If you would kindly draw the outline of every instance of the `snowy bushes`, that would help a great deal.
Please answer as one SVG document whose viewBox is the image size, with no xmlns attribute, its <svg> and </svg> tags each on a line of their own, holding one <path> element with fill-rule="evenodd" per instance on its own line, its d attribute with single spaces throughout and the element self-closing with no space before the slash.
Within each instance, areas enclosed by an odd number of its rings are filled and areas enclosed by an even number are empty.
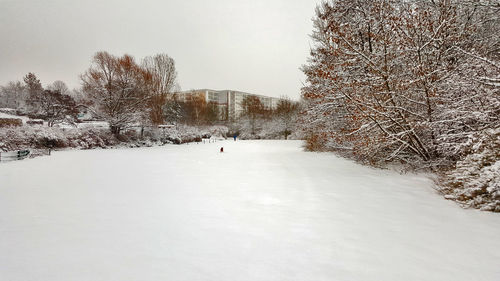
<svg viewBox="0 0 500 281">
<path fill-rule="evenodd" d="M 93 129 L 82 129 L 84 130 L 72 129 L 67 136 L 67 147 L 72 147 L 84 149 L 98 148 L 103 148 L 118 144 L 117 139 L 111 134 L 106 131 Z"/>
<path fill-rule="evenodd" d="M 102 130 L 90 128 L 79 128 L 65 129 L 54 127 L 36 127 L 26 126 L 14 128 L 0 128 L 0 150 L 9 151 L 30 148 L 34 149 L 63 148 L 76 148 L 81 149 L 104 148 L 120 145 L 124 145 L 133 147 L 159 145 L 168 143 L 175 144 L 180 144 L 190 142 L 197 142 L 201 141 L 203 136 L 210 136 L 221 137 L 227 134 L 228 128 L 224 126 L 213 126 L 200 128 L 182 125 L 173 128 L 162 130 L 154 128 L 147 130 L 143 136 L 134 130 L 129 130 L 120 135 L 116 136 L 107 130 Z"/>
<path fill-rule="evenodd" d="M 229 129 L 225 126 L 218 126 L 196 127 L 185 125 L 178 125 L 178 126 L 160 131 L 157 133 L 157 137 L 164 143 L 171 143 L 178 144 L 192 142 L 200 142 L 203 138 L 218 137 L 225 137 L 228 133 Z"/>
<path fill-rule="evenodd" d="M 233 124 L 232 130 L 237 133 L 239 138 L 244 139 L 301 139 L 302 137 L 297 127 L 295 122 L 286 123 L 282 121 L 279 117 L 265 118 L 260 118 L 253 121 L 246 117 L 241 117 L 238 121 Z"/>
<path fill-rule="evenodd" d="M 202 133 L 198 128 L 184 125 L 179 125 L 172 128 L 168 128 L 160 131 L 153 131 L 153 139 L 161 141 L 162 143 L 183 144 L 181 143 L 194 142 L 201 141 L 202 137 Z"/>
<path fill-rule="evenodd" d="M 107 147 L 118 143 L 114 136 L 102 130 L 88 129 L 66 129 L 42 127 L 23 126 L 18 128 L 10 128 L 0 129 L 0 149 L 7 151 L 28 148 L 42 149 L 45 148 L 68 148 L 66 147 L 88 149 L 98 147 Z"/>
<path fill-rule="evenodd" d="M 277 122 L 270 119 L 259 119 L 252 121 L 248 118 L 242 116 L 234 125 L 233 129 L 237 134 L 240 139 L 280 139 L 284 138 L 283 134 L 278 126 Z"/>
<path fill-rule="evenodd" d="M 0 127 L 20 126 L 22 126 L 22 120 L 18 118 L 0 118 Z"/>
<path fill-rule="evenodd" d="M 447 199 L 455 200 L 463 204 L 467 207 L 479 208 L 482 210 L 500 212 L 500 129 L 489 130 L 474 138 L 471 143 L 469 153 L 464 159 L 457 162 L 455 169 L 450 171 L 443 176 L 443 187 L 442 191 Z"/>
</svg>

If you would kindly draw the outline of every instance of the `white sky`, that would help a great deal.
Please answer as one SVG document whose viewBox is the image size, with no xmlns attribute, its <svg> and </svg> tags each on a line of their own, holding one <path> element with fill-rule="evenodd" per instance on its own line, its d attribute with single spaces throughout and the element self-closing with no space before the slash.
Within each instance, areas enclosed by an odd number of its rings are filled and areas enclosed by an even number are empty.
<svg viewBox="0 0 500 281">
<path fill-rule="evenodd" d="M 173 0 L 145 0 L 139 1 L 117 0 L 98 1 L 94 0 L 0 0 L 0 86 L 12 80 L 21 80 L 27 72 L 34 72 L 45 86 L 56 80 L 64 80 L 71 89 L 80 85 L 78 76 L 89 67 L 92 55 L 102 49 L 116 55 L 132 54 L 138 62 L 145 56 L 164 52 L 175 59 L 182 90 L 199 88 L 234 89 L 272 96 L 286 95 L 298 99 L 304 76 L 298 68 L 307 61 L 314 9 L 319 0 Z"/>
</svg>

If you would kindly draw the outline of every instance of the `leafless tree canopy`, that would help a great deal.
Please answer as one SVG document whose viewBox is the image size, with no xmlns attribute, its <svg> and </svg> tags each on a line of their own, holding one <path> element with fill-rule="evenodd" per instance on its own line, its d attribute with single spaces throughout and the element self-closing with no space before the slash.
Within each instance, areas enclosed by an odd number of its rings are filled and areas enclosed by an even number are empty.
<svg viewBox="0 0 500 281">
<path fill-rule="evenodd" d="M 144 58 L 142 62 L 142 67 L 152 75 L 151 88 L 154 95 L 158 95 L 171 94 L 175 88 L 177 81 L 177 73 L 174 60 L 166 54 L 158 54 L 152 57 L 150 56 Z"/>
<path fill-rule="evenodd" d="M 151 79 L 151 75 L 139 67 L 135 62 L 134 58 L 128 55 L 117 57 L 105 52 L 99 52 L 94 56 L 91 67 L 81 76 L 84 91 L 92 101 L 94 106 L 94 112 L 109 122 L 113 132 L 118 134 L 125 127 L 135 122 L 139 122 L 140 115 L 148 98 L 148 94 L 146 85 Z"/>
<path fill-rule="evenodd" d="M 61 94 L 64 95 L 70 95 L 70 91 L 66 84 L 62 81 L 61 80 L 57 80 L 47 87 L 48 90 L 57 91 Z"/>
<path fill-rule="evenodd" d="M 324 149 L 337 149 L 348 151 L 359 160 L 371 162 L 399 161 L 408 163 L 431 162 L 437 159 L 450 159 L 460 153 L 460 143 L 466 143 L 469 134 L 488 128 L 499 126 L 499 69 L 498 57 L 500 28 L 498 1 L 388 1 L 384 0 L 366 1 L 335 0 L 322 3 L 317 9 L 312 37 L 315 43 L 309 61 L 303 68 L 307 78 L 307 84 L 303 89 L 303 96 L 308 105 L 304 119 L 311 140 Z"/>
</svg>

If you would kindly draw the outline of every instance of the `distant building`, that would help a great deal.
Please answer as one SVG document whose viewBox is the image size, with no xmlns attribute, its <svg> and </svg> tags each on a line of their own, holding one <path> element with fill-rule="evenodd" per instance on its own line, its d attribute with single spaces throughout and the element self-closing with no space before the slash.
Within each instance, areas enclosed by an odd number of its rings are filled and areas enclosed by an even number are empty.
<svg viewBox="0 0 500 281">
<path fill-rule="evenodd" d="M 210 103 L 210 102 L 216 104 L 219 110 L 221 120 L 234 120 L 240 117 L 243 111 L 242 103 L 245 98 L 249 96 L 253 96 L 259 98 L 261 102 L 266 109 L 275 109 L 277 106 L 280 98 L 271 97 L 232 90 L 220 90 L 220 91 L 208 89 L 196 89 L 198 90 L 193 90 L 176 93 L 176 95 L 179 101 L 187 102 L 195 98 L 202 98 L 205 102 Z"/>
</svg>

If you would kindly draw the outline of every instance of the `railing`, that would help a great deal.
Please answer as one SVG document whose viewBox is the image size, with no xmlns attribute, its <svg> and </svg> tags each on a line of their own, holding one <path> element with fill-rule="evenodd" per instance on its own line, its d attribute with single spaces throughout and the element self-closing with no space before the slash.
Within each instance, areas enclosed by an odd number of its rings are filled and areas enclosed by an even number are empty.
<svg viewBox="0 0 500 281">
<path fill-rule="evenodd" d="M 7 161 L 22 160 L 28 157 L 31 153 L 31 151 L 27 149 L 23 150 L 14 151 L 4 152 L 0 152 L 0 162 Z"/>
</svg>

